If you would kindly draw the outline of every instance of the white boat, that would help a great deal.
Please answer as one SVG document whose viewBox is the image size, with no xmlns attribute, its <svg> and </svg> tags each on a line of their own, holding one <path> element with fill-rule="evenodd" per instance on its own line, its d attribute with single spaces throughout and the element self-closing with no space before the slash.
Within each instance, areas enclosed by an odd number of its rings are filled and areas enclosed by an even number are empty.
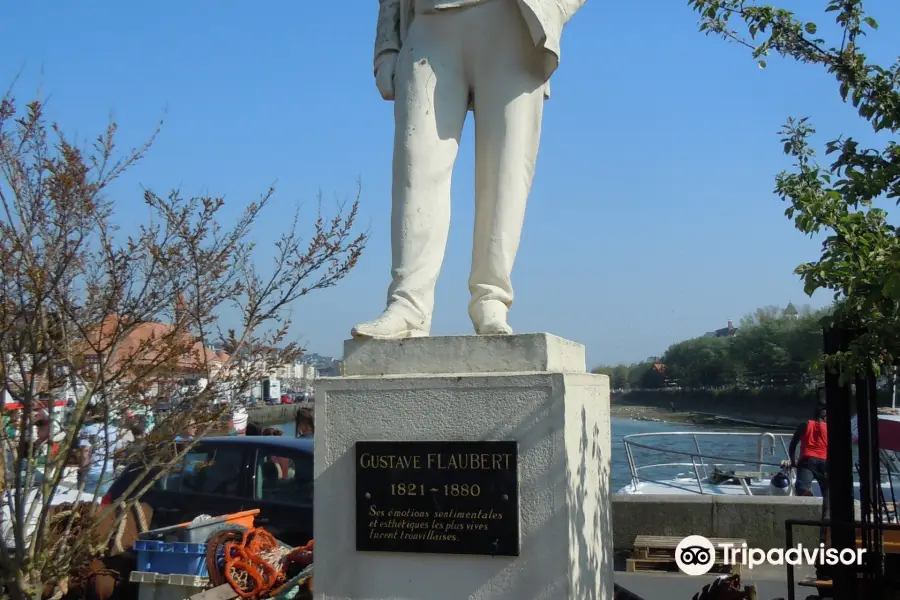
<svg viewBox="0 0 900 600">
<path fill-rule="evenodd" d="M 780 488 L 772 485 L 772 478 L 778 473 L 787 471 L 783 465 L 788 459 L 788 449 L 792 434 L 776 434 L 768 432 L 724 432 L 685 431 L 627 434 L 623 439 L 630 476 L 630 483 L 618 490 L 618 494 L 638 495 L 707 494 L 714 495 L 795 496 L 793 485 L 795 473 L 789 472 L 790 487 Z M 893 452 L 886 452 L 888 463 L 882 474 L 882 489 L 885 503 L 891 508 L 900 496 L 900 470 Z M 818 483 L 813 482 L 812 489 L 814 496 L 822 497 Z M 859 500 L 859 483 L 855 482 L 855 498 Z M 701 439 L 711 450 L 704 452 L 701 448 Z M 743 449 L 729 451 L 728 447 L 744 446 Z M 749 450 L 755 444 L 755 456 Z"/>
</svg>

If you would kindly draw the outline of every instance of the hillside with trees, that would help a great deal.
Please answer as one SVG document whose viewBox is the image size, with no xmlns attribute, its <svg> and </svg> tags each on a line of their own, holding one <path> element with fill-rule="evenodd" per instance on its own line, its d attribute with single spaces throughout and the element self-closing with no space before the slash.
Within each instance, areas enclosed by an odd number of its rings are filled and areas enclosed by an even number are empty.
<svg viewBox="0 0 900 600">
<path fill-rule="evenodd" d="M 672 344 L 662 355 L 634 364 L 597 367 L 593 372 L 610 375 L 612 390 L 622 390 L 674 388 L 703 390 L 781 388 L 813 388 L 821 380 L 819 363 L 822 353 L 822 319 L 828 316 L 831 309 L 796 308 L 791 303 L 787 307 L 769 306 L 761 308 L 743 318 L 738 326 L 708 333 L 704 335 Z"/>
</svg>

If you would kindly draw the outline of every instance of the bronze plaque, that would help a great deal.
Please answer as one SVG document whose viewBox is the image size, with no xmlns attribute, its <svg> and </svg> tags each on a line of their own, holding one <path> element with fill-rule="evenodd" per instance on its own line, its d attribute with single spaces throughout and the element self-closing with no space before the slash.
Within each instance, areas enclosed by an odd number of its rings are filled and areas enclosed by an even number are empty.
<svg viewBox="0 0 900 600">
<path fill-rule="evenodd" d="M 356 547 L 358 551 L 404 552 L 506 556 L 518 556 L 520 551 L 517 459 L 518 443 L 513 441 L 493 442 L 356 442 Z"/>
</svg>

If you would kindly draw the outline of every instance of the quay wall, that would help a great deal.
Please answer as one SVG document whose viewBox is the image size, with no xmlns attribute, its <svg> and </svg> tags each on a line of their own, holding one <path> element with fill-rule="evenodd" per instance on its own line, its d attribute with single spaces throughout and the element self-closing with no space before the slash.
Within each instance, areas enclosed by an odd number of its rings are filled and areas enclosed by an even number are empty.
<svg viewBox="0 0 900 600">
<path fill-rule="evenodd" d="M 277 405 L 253 407 L 248 409 L 249 421 L 256 422 L 267 425 L 293 422 L 298 410 L 304 404 L 287 404 L 283 405 Z"/>
<path fill-rule="evenodd" d="M 764 549 L 785 548 L 785 519 L 821 519 L 822 498 L 775 497 L 766 496 L 675 495 L 612 495 L 612 511 L 614 546 L 618 550 L 630 550 L 637 535 L 674 536 L 700 535 L 708 537 L 746 539 L 748 546 Z M 818 528 L 794 526 L 794 543 L 816 548 L 820 542 Z"/>
</svg>

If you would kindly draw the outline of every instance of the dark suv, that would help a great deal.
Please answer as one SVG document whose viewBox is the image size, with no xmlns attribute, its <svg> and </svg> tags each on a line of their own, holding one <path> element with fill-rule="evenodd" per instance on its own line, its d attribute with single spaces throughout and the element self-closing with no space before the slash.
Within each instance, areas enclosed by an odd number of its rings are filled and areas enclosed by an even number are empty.
<svg viewBox="0 0 900 600">
<path fill-rule="evenodd" d="M 313 536 L 313 440 L 266 436 L 234 436 L 202 439 L 186 456 L 178 468 L 156 481 L 141 499 L 154 509 L 152 527 L 157 528 L 188 522 L 200 515 L 218 516 L 257 508 L 261 511 L 256 520 L 257 525 L 263 527 L 284 543 L 294 546 L 306 544 Z M 136 468 L 124 472 L 113 484 L 103 499 L 103 503 L 111 503 L 123 495 L 144 469 Z"/>
</svg>

